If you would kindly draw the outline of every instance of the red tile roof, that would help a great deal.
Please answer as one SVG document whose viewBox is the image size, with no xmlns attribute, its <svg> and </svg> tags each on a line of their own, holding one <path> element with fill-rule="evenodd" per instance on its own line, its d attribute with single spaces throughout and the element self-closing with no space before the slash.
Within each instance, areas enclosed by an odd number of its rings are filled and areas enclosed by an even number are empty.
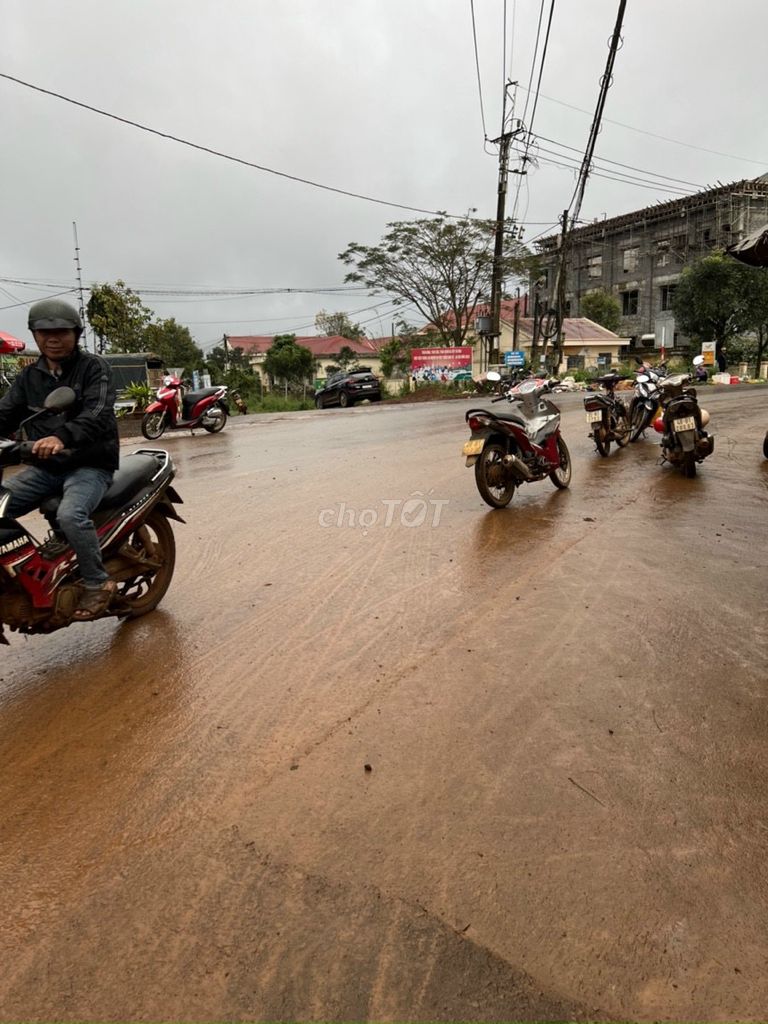
<svg viewBox="0 0 768 1024">
<path fill-rule="evenodd" d="M 343 347 L 349 347 L 355 355 L 373 357 L 378 354 L 378 347 L 374 342 L 368 339 L 363 339 L 356 341 L 339 336 L 317 336 L 307 337 L 299 336 L 295 339 L 297 344 L 310 350 L 315 358 L 331 358 L 337 356 Z M 227 335 L 227 341 L 231 349 L 240 348 L 247 355 L 264 354 L 271 348 L 275 336 L 241 336 Z"/>
</svg>

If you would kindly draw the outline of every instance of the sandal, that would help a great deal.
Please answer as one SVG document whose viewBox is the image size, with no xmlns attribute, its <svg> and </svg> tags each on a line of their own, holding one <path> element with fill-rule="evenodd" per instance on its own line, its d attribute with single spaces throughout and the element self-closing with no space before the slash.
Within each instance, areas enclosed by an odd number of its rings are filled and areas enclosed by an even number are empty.
<svg viewBox="0 0 768 1024">
<path fill-rule="evenodd" d="M 72 616 L 74 621 L 87 621 L 97 618 L 106 612 L 117 590 L 117 583 L 113 580 L 107 580 L 102 587 L 95 589 L 85 589 Z"/>
</svg>

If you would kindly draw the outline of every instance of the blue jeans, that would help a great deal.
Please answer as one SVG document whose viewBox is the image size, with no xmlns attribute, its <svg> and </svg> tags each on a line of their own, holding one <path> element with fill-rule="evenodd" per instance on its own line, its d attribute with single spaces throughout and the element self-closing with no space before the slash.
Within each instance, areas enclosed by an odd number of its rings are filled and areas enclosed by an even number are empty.
<svg viewBox="0 0 768 1024">
<path fill-rule="evenodd" d="M 113 476 L 112 471 L 91 467 L 81 467 L 63 474 L 54 474 L 39 466 L 25 468 L 22 472 L 5 481 L 3 485 L 12 495 L 5 516 L 15 519 L 37 508 L 47 497 L 62 496 L 56 516 L 59 526 L 76 554 L 82 580 L 87 588 L 98 588 L 109 578 L 103 567 L 99 542 L 91 516 L 110 486 Z"/>
</svg>

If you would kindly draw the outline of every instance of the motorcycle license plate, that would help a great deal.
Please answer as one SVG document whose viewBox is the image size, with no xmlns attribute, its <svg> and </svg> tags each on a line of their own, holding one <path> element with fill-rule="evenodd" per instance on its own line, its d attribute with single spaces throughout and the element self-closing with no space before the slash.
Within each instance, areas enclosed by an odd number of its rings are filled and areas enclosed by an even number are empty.
<svg viewBox="0 0 768 1024">
<path fill-rule="evenodd" d="M 684 417 L 673 420 L 672 425 L 673 429 L 677 432 L 680 432 L 695 429 L 695 419 L 692 417 Z"/>
<path fill-rule="evenodd" d="M 463 447 L 462 452 L 463 456 L 471 456 L 478 455 L 482 452 L 484 445 L 484 439 L 475 439 L 466 442 Z"/>
<path fill-rule="evenodd" d="M 602 412 L 598 410 L 593 411 L 586 411 L 586 419 L 588 423 L 594 423 L 602 421 Z"/>
</svg>

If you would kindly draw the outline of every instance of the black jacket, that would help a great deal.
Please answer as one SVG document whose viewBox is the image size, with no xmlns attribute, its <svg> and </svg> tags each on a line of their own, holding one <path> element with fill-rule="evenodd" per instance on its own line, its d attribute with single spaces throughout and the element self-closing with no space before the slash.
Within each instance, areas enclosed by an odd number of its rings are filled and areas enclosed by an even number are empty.
<svg viewBox="0 0 768 1024">
<path fill-rule="evenodd" d="M 114 405 L 116 397 L 111 368 L 101 357 L 76 349 L 72 356 L 62 362 L 59 377 L 52 374 L 44 357 L 24 369 L 14 382 L 10 390 L 0 401 L 0 436 L 7 437 L 16 431 L 23 420 L 41 409 L 48 394 L 60 386 L 69 386 L 75 391 L 77 398 L 73 406 L 63 411 L 46 413 L 29 424 L 25 431 L 29 441 L 52 435 L 58 437 L 73 454 L 69 456 L 56 455 L 45 460 L 45 468 L 55 472 L 66 472 L 81 465 L 115 471 L 119 461 L 119 440 Z"/>
</svg>

